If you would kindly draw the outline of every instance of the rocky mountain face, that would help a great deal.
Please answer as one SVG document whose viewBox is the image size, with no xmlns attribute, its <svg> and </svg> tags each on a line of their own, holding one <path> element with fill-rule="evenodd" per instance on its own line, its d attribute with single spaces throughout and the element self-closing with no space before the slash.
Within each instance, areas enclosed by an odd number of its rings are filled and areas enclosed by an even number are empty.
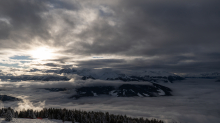
<svg viewBox="0 0 220 123">
<path fill-rule="evenodd" d="M 128 84 L 123 84 L 118 87 L 110 86 L 99 86 L 83 87 L 76 89 L 77 94 L 70 97 L 70 98 L 74 98 L 77 99 L 83 97 L 94 97 L 102 95 L 105 95 L 119 97 L 136 97 L 134 96 L 141 97 L 149 97 L 166 96 L 172 96 L 171 92 L 173 91 L 169 88 L 155 83 L 150 84 L 152 85 L 146 85 Z"/>
<path fill-rule="evenodd" d="M 139 84 L 123 84 L 118 87 L 112 86 L 94 86 L 77 88 L 76 90 L 77 94 L 72 96 L 71 98 L 73 98 L 77 99 L 83 97 L 93 97 L 103 95 L 113 96 L 120 97 L 148 97 L 167 96 L 171 96 L 172 94 L 171 95 L 172 90 L 169 88 L 156 83 L 161 82 L 168 82 L 172 83 L 172 82 L 177 80 L 181 80 L 185 79 L 179 76 L 168 72 L 160 71 L 145 71 L 137 73 L 125 74 L 118 71 L 114 71 L 110 69 L 104 70 L 96 70 L 94 71 L 89 69 L 85 69 L 81 71 L 77 71 L 76 73 L 81 76 L 83 80 L 90 79 L 111 80 L 120 80 L 125 82 L 136 81 L 145 81 L 151 83 L 143 85 Z"/>
<path fill-rule="evenodd" d="M 5 95 L 0 95 L 0 100 L 4 102 L 5 101 L 20 101 L 22 100 L 14 97 L 13 97 Z"/>
</svg>

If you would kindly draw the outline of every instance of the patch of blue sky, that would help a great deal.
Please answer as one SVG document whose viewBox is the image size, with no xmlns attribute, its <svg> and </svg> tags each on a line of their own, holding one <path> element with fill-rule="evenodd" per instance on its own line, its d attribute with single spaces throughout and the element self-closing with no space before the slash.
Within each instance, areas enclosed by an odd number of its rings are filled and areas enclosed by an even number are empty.
<svg viewBox="0 0 220 123">
<path fill-rule="evenodd" d="M 103 57 L 91 57 L 94 58 L 105 58 Z"/>
<path fill-rule="evenodd" d="M 30 63 L 30 61 L 19 61 L 24 64 L 25 63 Z"/>
<path fill-rule="evenodd" d="M 17 68 L 21 68 L 22 67 L 18 65 L 20 64 L 15 63 L 17 64 L 8 64 L 0 63 L 0 66 L 13 67 Z"/>
<path fill-rule="evenodd" d="M 32 56 L 20 56 L 16 55 L 12 57 L 10 57 L 10 59 L 21 60 L 34 60 L 30 57 Z"/>
</svg>

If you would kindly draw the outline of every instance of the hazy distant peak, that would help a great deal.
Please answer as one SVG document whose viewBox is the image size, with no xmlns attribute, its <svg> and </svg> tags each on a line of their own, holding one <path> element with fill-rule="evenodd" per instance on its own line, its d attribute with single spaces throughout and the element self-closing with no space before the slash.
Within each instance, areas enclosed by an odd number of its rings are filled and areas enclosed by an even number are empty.
<svg viewBox="0 0 220 123">
<path fill-rule="evenodd" d="M 209 77 L 207 78 L 212 77 L 220 77 L 220 72 L 209 72 L 205 73 L 201 73 L 187 74 L 183 76 L 186 77 L 195 77 L 204 78 Z"/>
<path fill-rule="evenodd" d="M 164 77 L 171 76 L 175 76 L 175 74 L 165 71 L 154 71 L 150 70 L 150 71 L 145 70 L 145 72 L 144 70 L 141 74 L 140 72 L 140 76 L 160 76 Z"/>
</svg>

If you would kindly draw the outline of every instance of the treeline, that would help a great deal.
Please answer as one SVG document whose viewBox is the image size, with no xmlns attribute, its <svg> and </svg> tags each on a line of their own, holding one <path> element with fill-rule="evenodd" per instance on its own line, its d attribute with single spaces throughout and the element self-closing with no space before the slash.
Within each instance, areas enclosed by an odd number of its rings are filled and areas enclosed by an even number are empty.
<svg viewBox="0 0 220 123">
<path fill-rule="evenodd" d="M 74 110 L 62 109 L 48 108 L 50 109 L 44 108 L 43 110 L 39 111 L 35 111 L 31 109 L 19 111 L 15 111 L 9 107 L 10 108 L 4 108 L 0 109 L 0 116 L 1 118 L 5 118 L 6 121 L 10 121 L 14 118 L 29 118 L 33 119 L 40 118 L 56 119 L 64 121 L 62 122 L 68 121 L 72 121 L 72 123 L 78 122 L 81 123 L 163 123 L 163 121 L 154 119 L 148 120 L 150 119 L 138 118 L 132 118 L 125 115 L 117 115 L 109 114 L 109 112 L 95 112 L 91 111 L 87 112 L 88 111 Z"/>
</svg>

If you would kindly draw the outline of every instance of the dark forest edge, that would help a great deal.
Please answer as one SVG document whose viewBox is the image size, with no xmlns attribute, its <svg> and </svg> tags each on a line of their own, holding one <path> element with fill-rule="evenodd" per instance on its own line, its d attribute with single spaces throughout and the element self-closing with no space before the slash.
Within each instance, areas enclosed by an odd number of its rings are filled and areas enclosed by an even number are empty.
<svg viewBox="0 0 220 123">
<path fill-rule="evenodd" d="M 163 121 L 155 119 L 151 119 L 151 120 L 143 118 L 135 118 L 129 117 L 125 115 L 117 115 L 111 114 L 108 112 L 102 112 L 86 111 L 78 110 L 74 109 L 74 110 L 65 109 L 45 108 L 40 111 L 35 111 L 32 109 L 24 110 L 24 109 L 21 111 L 15 111 L 11 108 L 10 107 L 8 108 L 4 108 L 0 109 L 0 116 L 1 118 L 5 118 L 6 121 L 10 121 L 14 118 L 19 118 L 42 119 L 44 118 L 62 120 L 63 122 L 68 121 L 72 121 L 72 123 L 77 123 L 75 122 L 82 123 L 164 123 Z"/>
</svg>

